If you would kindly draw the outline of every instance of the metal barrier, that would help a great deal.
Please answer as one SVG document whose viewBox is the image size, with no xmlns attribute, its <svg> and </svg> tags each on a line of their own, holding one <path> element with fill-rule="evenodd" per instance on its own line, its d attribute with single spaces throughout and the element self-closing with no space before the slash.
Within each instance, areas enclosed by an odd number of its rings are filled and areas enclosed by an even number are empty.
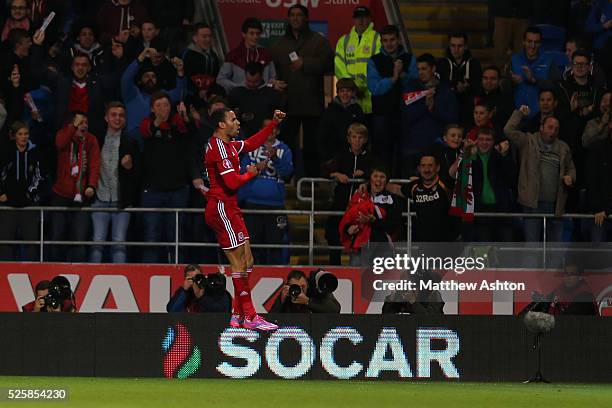
<svg viewBox="0 0 612 408">
<path fill-rule="evenodd" d="M 203 209 L 191 208 L 130 208 L 120 209 L 116 208 L 66 207 L 28 207 L 24 208 L 0 207 L 0 211 L 27 211 L 40 213 L 40 231 L 38 240 L 0 240 L 0 245 L 39 245 L 40 251 L 39 262 L 44 262 L 44 245 L 64 245 L 107 246 L 120 245 L 127 246 L 174 247 L 175 263 L 179 263 L 179 247 L 218 247 L 218 243 L 186 242 L 180 242 L 179 219 L 179 214 L 202 214 Z M 90 212 L 171 213 L 175 213 L 175 242 L 109 241 L 59 241 L 45 240 L 44 232 L 45 213 L 58 211 L 80 212 Z M 314 251 L 323 249 L 342 250 L 343 246 L 314 245 L 315 216 L 341 216 L 345 212 L 339 211 L 315 210 L 315 183 L 334 183 L 334 180 L 322 178 L 301 178 L 297 184 L 297 198 L 301 201 L 310 203 L 310 210 L 261 210 L 243 209 L 243 213 L 250 214 L 307 215 L 309 220 L 309 233 L 308 244 L 252 244 L 252 248 L 271 248 L 304 249 L 308 250 L 309 266 L 314 264 Z M 558 218 L 551 214 L 495 213 L 476 213 L 475 217 L 492 218 L 541 218 L 543 225 L 543 248 L 546 253 L 546 235 L 547 219 Z M 412 217 L 417 215 L 411 211 L 411 200 L 407 200 L 407 211 L 401 215 L 407 218 L 407 248 L 411 248 Z M 586 214 L 566 214 L 560 218 L 567 219 L 591 219 L 594 215 Z M 304 184 L 310 184 L 310 196 L 302 194 Z M 405 184 L 410 180 L 395 179 L 389 181 L 398 184 Z M 363 182 L 363 179 L 350 179 L 349 182 Z M 607 219 L 612 219 L 609 215 Z"/>
</svg>

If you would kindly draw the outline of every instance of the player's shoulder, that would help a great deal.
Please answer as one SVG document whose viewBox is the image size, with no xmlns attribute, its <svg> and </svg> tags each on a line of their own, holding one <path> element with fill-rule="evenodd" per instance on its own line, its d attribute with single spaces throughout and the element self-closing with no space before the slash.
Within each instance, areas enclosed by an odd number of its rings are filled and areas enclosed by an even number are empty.
<svg viewBox="0 0 612 408">
<path fill-rule="evenodd" d="M 224 159 L 228 157 L 227 150 L 227 145 L 219 137 L 212 136 L 209 140 L 206 147 L 206 155 L 212 158 L 217 159 Z"/>
</svg>

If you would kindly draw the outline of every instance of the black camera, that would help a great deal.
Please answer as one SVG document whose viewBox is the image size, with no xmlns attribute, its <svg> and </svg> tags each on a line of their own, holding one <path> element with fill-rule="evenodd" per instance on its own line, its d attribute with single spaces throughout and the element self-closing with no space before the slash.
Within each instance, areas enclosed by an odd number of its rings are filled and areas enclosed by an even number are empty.
<svg viewBox="0 0 612 408">
<path fill-rule="evenodd" d="M 309 297 L 316 296 L 320 296 L 327 295 L 333 293 L 337 289 L 338 285 L 338 281 L 337 277 L 330 272 L 324 270 L 320 268 L 317 270 L 311 272 L 309 280 Z"/>
<path fill-rule="evenodd" d="M 48 294 L 44 296 L 44 304 L 46 307 L 50 307 L 52 309 L 56 309 L 61 306 L 62 302 L 59 298 L 57 298 L 54 294 L 48 293 Z"/>
<path fill-rule="evenodd" d="M 49 284 L 48 293 L 44 298 L 44 302 L 46 307 L 53 309 L 62 308 L 65 301 L 69 300 L 73 300 L 74 296 L 69 282 L 64 276 L 55 276 Z"/>
<path fill-rule="evenodd" d="M 289 295 L 292 299 L 296 299 L 302 292 L 301 286 L 296 284 L 293 284 L 289 286 Z"/>
<path fill-rule="evenodd" d="M 224 274 L 218 273 L 209 273 L 207 277 L 203 274 L 199 274 L 195 275 L 192 279 L 194 284 L 200 288 L 206 290 L 206 294 L 213 295 L 224 293 L 226 289 L 226 278 Z"/>
</svg>

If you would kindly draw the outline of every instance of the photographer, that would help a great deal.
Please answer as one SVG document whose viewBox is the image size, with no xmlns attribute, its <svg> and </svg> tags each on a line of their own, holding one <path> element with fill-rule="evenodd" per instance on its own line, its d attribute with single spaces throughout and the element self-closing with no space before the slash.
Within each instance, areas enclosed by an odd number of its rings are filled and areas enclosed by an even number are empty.
<svg viewBox="0 0 612 408">
<path fill-rule="evenodd" d="M 410 314 L 433 315 L 444 315 L 443 309 L 445 303 L 442 299 L 441 294 L 438 290 L 417 289 L 415 290 L 395 291 L 386 297 L 382 309 L 382 314 Z M 437 283 L 441 281 L 441 277 L 434 272 L 424 271 L 410 278 L 419 286 L 419 281 L 425 281 L 430 280 Z"/>
<path fill-rule="evenodd" d="M 38 283 L 35 288 L 35 301 L 28 303 L 21 308 L 25 312 L 76 312 L 76 301 L 69 282 L 64 276 L 56 276 L 50 281 L 44 280 Z"/>
<path fill-rule="evenodd" d="M 301 270 L 294 270 L 290 271 L 280 294 L 274 303 L 270 311 L 272 313 L 340 313 L 341 308 L 340 304 L 333 294 L 333 292 L 337 287 L 337 278 L 330 273 L 320 269 L 311 273 L 310 280 Z"/>
<path fill-rule="evenodd" d="M 22 308 L 22 312 L 41 312 L 41 309 L 44 309 L 45 303 L 44 297 L 48 294 L 49 290 L 49 286 L 50 282 L 47 280 L 43 280 L 38 282 L 35 288 L 35 300 L 26 304 Z"/>
<path fill-rule="evenodd" d="M 227 293 L 225 276 L 220 273 L 211 273 L 207 276 L 203 275 L 199 265 L 191 264 L 185 267 L 184 274 L 185 279 L 183 284 L 175 293 L 168 303 L 166 308 L 169 313 L 177 312 L 196 313 L 227 313 L 231 312 L 231 308 L 232 298 L 228 291 Z"/>
</svg>

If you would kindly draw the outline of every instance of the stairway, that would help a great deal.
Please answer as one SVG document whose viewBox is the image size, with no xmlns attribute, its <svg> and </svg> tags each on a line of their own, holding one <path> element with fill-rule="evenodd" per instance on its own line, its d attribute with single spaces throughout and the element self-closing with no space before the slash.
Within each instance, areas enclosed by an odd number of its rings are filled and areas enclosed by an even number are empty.
<svg viewBox="0 0 612 408">
<path fill-rule="evenodd" d="M 437 57 L 443 57 L 448 43 L 448 34 L 455 32 L 465 32 L 468 36 L 468 42 L 473 56 L 479 59 L 484 67 L 493 61 L 493 50 L 487 47 L 488 9 L 487 0 L 461 0 L 439 1 L 417 0 L 398 0 L 401 12 L 408 35 L 413 54 L 417 56 L 427 52 Z"/>
</svg>

